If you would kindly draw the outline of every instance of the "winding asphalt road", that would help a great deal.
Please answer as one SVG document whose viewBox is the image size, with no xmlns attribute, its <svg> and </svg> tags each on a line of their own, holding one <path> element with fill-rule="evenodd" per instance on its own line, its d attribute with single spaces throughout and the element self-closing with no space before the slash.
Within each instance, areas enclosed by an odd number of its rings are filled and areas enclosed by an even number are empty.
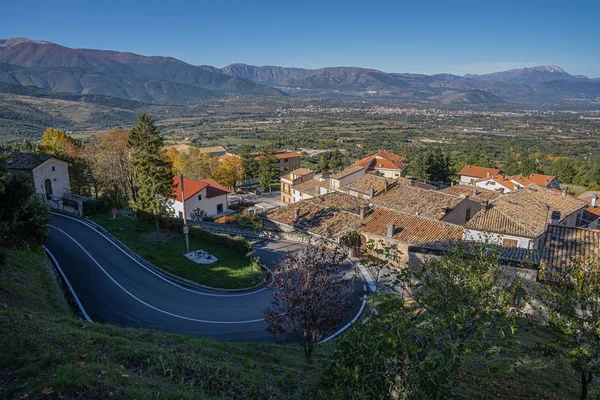
<svg viewBox="0 0 600 400">
<path fill-rule="evenodd" d="M 147 328 L 178 333 L 212 337 L 230 340 L 243 340 L 264 341 L 273 339 L 268 332 L 260 310 L 269 304 L 271 297 L 269 290 L 263 287 L 248 291 L 233 293 L 198 289 L 185 286 L 159 275 L 137 261 L 92 226 L 80 220 L 53 213 L 51 224 L 51 237 L 45 246 L 64 274 L 76 295 L 77 299 L 91 320 L 95 322 L 107 322 L 123 326 Z M 283 253 L 300 249 L 303 245 L 282 241 L 254 241 L 253 247 L 263 262 L 274 267 Z M 349 320 L 359 312 L 365 288 L 361 281 L 355 284 L 355 306 L 347 318 Z"/>
</svg>

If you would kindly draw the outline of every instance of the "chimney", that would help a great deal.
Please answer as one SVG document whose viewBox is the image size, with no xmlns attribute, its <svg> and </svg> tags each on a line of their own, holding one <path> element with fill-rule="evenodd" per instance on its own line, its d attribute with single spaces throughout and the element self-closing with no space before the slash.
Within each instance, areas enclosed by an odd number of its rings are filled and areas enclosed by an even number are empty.
<svg viewBox="0 0 600 400">
<path fill-rule="evenodd" d="M 371 188 L 370 191 L 370 198 L 373 199 L 375 195 L 375 191 L 374 188 Z"/>
<path fill-rule="evenodd" d="M 596 193 L 592 198 L 591 203 L 591 207 L 593 208 L 597 206 L 598 195 Z"/>
<path fill-rule="evenodd" d="M 384 185 L 384 193 L 388 193 L 387 192 L 389 189 L 389 184 L 387 180 L 385 180 Z"/>
<path fill-rule="evenodd" d="M 395 231 L 395 226 L 393 223 L 389 223 L 388 225 L 387 223 L 387 237 L 389 238 L 393 238 Z"/>
<path fill-rule="evenodd" d="M 364 219 L 366 217 L 367 211 L 367 206 L 365 205 L 360 205 L 359 210 L 359 215 L 361 219 Z"/>
<path fill-rule="evenodd" d="M 300 209 L 295 209 L 294 212 L 294 220 L 296 221 L 300 219 Z"/>
<path fill-rule="evenodd" d="M 315 189 L 315 195 L 316 197 L 320 196 L 320 187 L 318 184 Z"/>
<path fill-rule="evenodd" d="M 563 192 L 563 197 L 567 197 L 566 196 L 568 192 L 568 186 L 565 186 L 565 188 Z"/>
<path fill-rule="evenodd" d="M 489 205 L 489 204 L 488 200 L 482 200 L 481 203 L 481 209 L 484 210 L 488 209 Z"/>
<path fill-rule="evenodd" d="M 489 170 L 487 173 L 487 177 L 490 177 L 490 173 Z"/>
<path fill-rule="evenodd" d="M 560 211 L 552 211 L 551 214 L 551 224 L 557 225 L 559 223 L 561 215 Z"/>
</svg>

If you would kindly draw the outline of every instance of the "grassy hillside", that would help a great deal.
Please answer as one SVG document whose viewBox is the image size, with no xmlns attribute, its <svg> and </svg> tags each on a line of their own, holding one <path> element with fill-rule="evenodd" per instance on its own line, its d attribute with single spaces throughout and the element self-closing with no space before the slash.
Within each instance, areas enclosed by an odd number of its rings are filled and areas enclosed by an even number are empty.
<svg viewBox="0 0 600 400">
<path fill-rule="evenodd" d="M 140 329 L 128 329 L 105 324 L 90 324 L 74 316 L 70 311 L 52 269 L 47 266 L 43 251 L 37 249 L 31 252 L 9 251 L 8 265 L 0 269 L 0 392 L 0 398 L 55 399 L 102 399 L 111 398 L 144 399 L 156 398 L 165 399 L 219 398 L 258 399 L 319 398 L 317 390 L 324 362 L 330 356 L 334 343 L 318 350 L 312 363 L 306 362 L 297 346 L 283 347 L 271 344 L 247 343 L 232 343 Z M 578 399 L 579 381 L 556 351 L 550 351 L 546 345 L 554 340 L 554 333 L 533 322 L 522 320 L 516 334 L 500 342 L 497 351 L 492 354 L 480 355 L 464 371 L 461 378 L 462 384 L 452 398 L 461 399 Z"/>
<path fill-rule="evenodd" d="M 127 329 L 104 324 L 90 324 L 71 315 L 67 309 L 41 250 L 29 251 L 9 251 L 9 263 L 0 272 L 0 392 L 0 398 L 80 398 L 93 399 L 120 398 L 144 399 L 151 398 L 171 399 L 206 398 L 289 398 L 310 397 L 321 370 L 321 355 L 311 364 L 307 363 L 297 347 L 282 347 L 271 344 L 232 343 L 139 329 Z"/>
</svg>

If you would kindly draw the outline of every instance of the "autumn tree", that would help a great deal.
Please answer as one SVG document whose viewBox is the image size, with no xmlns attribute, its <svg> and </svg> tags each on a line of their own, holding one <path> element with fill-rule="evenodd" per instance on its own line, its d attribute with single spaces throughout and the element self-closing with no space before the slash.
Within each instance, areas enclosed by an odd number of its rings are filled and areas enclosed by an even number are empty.
<svg viewBox="0 0 600 400">
<path fill-rule="evenodd" d="M 539 297 L 546 309 L 549 324 L 562 333 L 557 348 L 566 356 L 575 372 L 579 374 L 581 383 L 581 389 L 580 400 L 588 399 L 589 388 L 594 376 L 600 373 L 600 256 L 595 253 L 570 265 L 563 270 L 552 270 L 544 267 L 541 274 L 548 283 L 540 292 Z"/>
<path fill-rule="evenodd" d="M 130 198 L 135 202 L 135 192 L 133 175 L 130 168 L 130 150 L 128 146 L 129 131 L 122 129 L 113 129 L 106 134 L 93 138 L 89 146 L 94 157 L 96 172 L 102 181 L 105 188 L 110 188 L 115 196 L 116 205 L 118 206 L 121 198 Z"/>
<path fill-rule="evenodd" d="M 237 185 L 243 178 L 243 171 L 240 160 L 224 159 L 218 165 L 213 172 L 213 178 L 218 182 L 224 186 L 230 188 L 235 192 Z"/>
<path fill-rule="evenodd" d="M 283 342 L 291 339 L 295 340 L 303 347 L 305 357 L 310 358 L 318 342 L 337 327 L 351 306 L 351 292 L 350 283 L 344 276 L 342 265 L 346 257 L 340 246 L 328 250 L 323 243 L 311 243 L 300 251 L 289 254 L 274 272 L 272 282 L 269 286 L 273 296 L 270 306 L 262 311 L 270 332 L 278 341 Z"/>
<path fill-rule="evenodd" d="M 279 174 L 275 166 L 277 159 L 275 155 L 271 149 L 271 145 L 267 145 L 263 150 L 260 155 L 259 164 L 258 177 L 261 185 L 265 188 L 270 187 L 271 183 L 278 178 Z"/>
<path fill-rule="evenodd" d="M 87 159 L 83 155 L 84 147 L 81 141 L 75 139 L 61 131 L 51 128 L 44 130 L 40 144 L 39 151 L 43 153 L 50 154 L 65 159 L 70 162 L 69 169 L 70 186 L 74 192 L 85 195 L 89 195 L 90 183 L 90 167 L 87 163 Z"/>
<path fill-rule="evenodd" d="M 165 158 L 163 147 L 163 139 L 158 128 L 151 117 L 144 111 L 139 117 L 137 125 L 133 127 L 128 138 L 128 146 L 132 153 L 130 167 L 136 183 L 136 198 L 135 209 L 149 215 L 155 220 L 158 241 L 159 235 L 159 218 L 169 214 L 169 199 L 172 193 L 173 179 L 172 164 Z"/>
</svg>

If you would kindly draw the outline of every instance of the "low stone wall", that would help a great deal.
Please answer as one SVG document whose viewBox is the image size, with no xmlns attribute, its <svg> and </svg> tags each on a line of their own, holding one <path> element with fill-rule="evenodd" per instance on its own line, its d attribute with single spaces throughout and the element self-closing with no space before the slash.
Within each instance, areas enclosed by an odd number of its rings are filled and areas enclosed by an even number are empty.
<svg viewBox="0 0 600 400">
<path fill-rule="evenodd" d="M 298 232 L 286 232 L 266 230 L 256 230 L 237 226 L 230 224 L 223 224 L 208 222 L 189 221 L 188 223 L 190 224 L 212 232 L 227 234 L 237 236 L 252 237 L 279 240 L 284 240 L 301 243 L 307 243 L 311 240 L 312 236 Z"/>
</svg>

